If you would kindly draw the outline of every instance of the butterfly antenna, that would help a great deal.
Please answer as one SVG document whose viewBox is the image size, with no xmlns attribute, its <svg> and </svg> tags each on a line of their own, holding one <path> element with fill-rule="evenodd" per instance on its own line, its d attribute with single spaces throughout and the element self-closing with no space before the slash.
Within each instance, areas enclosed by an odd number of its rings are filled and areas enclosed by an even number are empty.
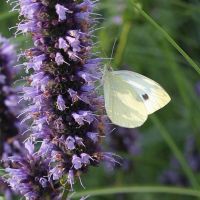
<svg viewBox="0 0 200 200">
<path fill-rule="evenodd" d="M 109 66 L 110 66 L 114 55 L 114 51 L 116 46 L 117 40 L 117 39 L 116 37 L 113 45 L 111 54 L 110 59 Z"/>
</svg>

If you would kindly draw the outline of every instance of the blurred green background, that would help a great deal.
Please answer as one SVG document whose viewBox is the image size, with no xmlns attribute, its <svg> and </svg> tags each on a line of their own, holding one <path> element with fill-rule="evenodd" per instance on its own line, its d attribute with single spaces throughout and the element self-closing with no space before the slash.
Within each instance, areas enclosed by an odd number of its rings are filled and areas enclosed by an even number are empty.
<svg viewBox="0 0 200 200">
<path fill-rule="evenodd" d="M 133 8 L 133 6 L 129 1 L 121 0 L 101 0 L 98 5 L 97 12 L 102 14 L 103 19 L 100 19 L 98 26 L 103 28 L 96 31 L 97 39 L 99 43 L 96 49 L 101 52 L 100 57 L 110 57 L 113 46 L 116 40 L 113 58 L 111 65 L 114 69 L 127 69 L 135 71 L 145 75 L 158 82 L 167 90 L 172 99 L 171 103 L 161 110 L 157 112 L 154 116 L 150 116 L 145 125 L 138 129 L 141 135 L 139 142 L 141 147 L 141 153 L 136 156 L 132 156 L 126 152 L 116 152 L 132 162 L 132 167 L 129 171 L 117 169 L 115 172 L 105 172 L 104 167 L 94 168 L 89 171 L 83 178 L 84 185 L 88 189 L 118 186 L 143 185 L 160 185 L 159 178 L 163 171 L 168 168 L 171 156 L 174 156 L 174 152 L 165 141 L 162 136 L 163 132 L 167 132 L 172 138 L 177 145 L 179 149 L 183 152 L 185 141 L 187 137 L 193 135 L 200 150 L 200 112 L 199 97 L 195 90 L 196 85 L 199 80 L 199 75 L 169 43 L 158 30 L 145 20 L 143 16 Z M 139 3 L 144 10 L 172 36 L 175 40 L 192 58 L 200 67 L 200 0 L 144 0 Z M 18 21 L 18 13 L 9 12 L 10 8 L 5 1 L 1 1 L 0 12 L 0 31 L 4 37 L 11 37 L 13 42 L 18 44 L 19 52 L 31 44 L 25 35 L 18 35 L 15 39 L 14 35 L 15 29 L 8 30 L 10 27 L 14 27 Z M 160 199 L 165 200 L 187 200 L 196 198 L 173 195 L 135 194 L 129 195 L 121 195 L 97 197 L 93 197 L 90 199 L 121 200 L 155 200 Z M 195 177 L 200 185 L 200 173 L 195 172 Z"/>
</svg>

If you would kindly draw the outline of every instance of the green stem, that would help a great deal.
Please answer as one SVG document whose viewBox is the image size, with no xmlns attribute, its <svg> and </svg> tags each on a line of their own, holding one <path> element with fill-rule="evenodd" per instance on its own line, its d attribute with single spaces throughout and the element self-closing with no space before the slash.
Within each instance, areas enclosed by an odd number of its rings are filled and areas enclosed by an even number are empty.
<svg viewBox="0 0 200 200">
<path fill-rule="evenodd" d="M 123 26 L 122 31 L 120 37 L 119 44 L 115 55 L 115 59 L 114 59 L 115 61 L 114 68 L 118 68 L 122 61 L 123 55 L 124 54 L 124 50 L 126 46 L 128 40 L 128 36 L 131 29 L 132 24 L 130 23 L 132 22 L 126 22 Z"/>
<path fill-rule="evenodd" d="M 183 170 L 188 179 L 193 187 L 193 188 L 198 189 L 199 189 L 199 185 L 197 181 L 195 176 L 192 171 L 184 157 L 182 153 L 177 146 L 174 141 L 170 134 L 165 128 L 156 116 L 152 116 L 151 118 L 154 124 L 158 127 L 159 131 L 161 134 L 163 138 L 168 145 L 171 150 L 174 154 L 177 159 L 182 167 Z"/>
<path fill-rule="evenodd" d="M 155 19 L 154 21 L 153 18 L 146 13 L 142 8 L 137 5 L 138 4 L 133 3 L 134 8 L 136 8 L 146 20 L 156 28 L 168 41 L 185 59 L 194 69 L 199 75 L 200 73 L 200 69 L 199 67 L 187 53 L 183 50 L 169 34 L 156 22 L 155 23 Z"/>
<path fill-rule="evenodd" d="M 123 187 L 107 188 L 92 190 L 85 191 L 76 193 L 72 196 L 72 199 L 78 198 L 89 195 L 92 196 L 101 196 L 117 194 L 124 193 L 142 193 L 140 194 L 149 193 L 161 193 L 179 195 L 183 195 L 196 197 L 200 197 L 200 192 L 196 190 L 189 189 L 177 187 L 156 186 L 131 186 L 129 187 Z"/>
<path fill-rule="evenodd" d="M 62 200 L 66 200 L 68 196 L 69 192 L 69 191 L 64 188 L 64 190 L 62 196 Z"/>
</svg>

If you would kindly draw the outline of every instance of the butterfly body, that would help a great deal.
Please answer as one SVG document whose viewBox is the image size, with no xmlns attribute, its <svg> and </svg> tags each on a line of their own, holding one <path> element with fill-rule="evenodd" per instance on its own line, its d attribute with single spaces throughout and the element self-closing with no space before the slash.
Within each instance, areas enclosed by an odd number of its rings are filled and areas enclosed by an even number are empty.
<svg viewBox="0 0 200 200">
<path fill-rule="evenodd" d="M 110 119 L 113 123 L 122 127 L 133 128 L 141 126 L 147 119 L 149 114 L 151 114 L 163 107 L 170 101 L 170 98 L 166 91 L 156 82 L 140 74 L 130 71 L 125 70 L 115 71 L 111 71 L 106 69 L 104 73 L 104 90 L 105 106 L 107 114 Z"/>
</svg>

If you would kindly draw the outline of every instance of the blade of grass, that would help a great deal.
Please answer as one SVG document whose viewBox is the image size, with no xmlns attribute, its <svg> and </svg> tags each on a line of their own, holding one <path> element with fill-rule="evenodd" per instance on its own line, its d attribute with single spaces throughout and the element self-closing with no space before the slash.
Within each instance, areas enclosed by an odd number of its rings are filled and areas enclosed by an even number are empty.
<svg viewBox="0 0 200 200">
<path fill-rule="evenodd" d="M 80 192 L 75 193 L 71 198 L 74 199 L 89 195 L 90 196 L 103 196 L 116 194 L 127 193 L 125 194 L 132 193 L 139 193 L 143 194 L 145 193 L 149 193 L 162 194 L 160 193 L 169 194 L 191 196 L 196 197 L 200 197 L 200 192 L 196 190 L 189 189 L 177 187 L 173 187 L 157 186 L 131 186 L 129 187 L 121 187 L 107 188 L 91 190 Z"/>
<path fill-rule="evenodd" d="M 186 9 L 188 10 L 188 9 L 196 12 L 200 12 L 200 7 L 196 6 L 192 5 L 194 4 L 188 3 L 184 3 L 183 1 L 177 0 L 176 1 L 172 0 L 171 3 L 172 4 L 173 4 Z"/>
<path fill-rule="evenodd" d="M 176 158 L 179 162 L 185 174 L 193 187 L 193 188 L 198 189 L 199 189 L 199 185 L 196 179 L 196 178 L 187 162 L 184 157 L 182 153 L 177 146 L 170 134 L 167 130 L 162 124 L 158 118 L 154 115 L 150 117 L 152 121 L 158 129 L 163 138 L 168 145 L 171 150 L 174 154 Z"/>
<path fill-rule="evenodd" d="M 0 16 L 0 21 L 7 20 L 5 19 L 10 18 L 14 16 L 17 16 L 17 12 L 4 12 L 6 13 L 2 13 Z"/>
<path fill-rule="evenodd" d="M 133 4 L 134 8 L 138 10 L 144 18 L 160 32 L 177 51 L 182 55 L 185 59 L 194 69 L 199 75 L 200 73 L 200 69 L 199 67 L 187 53 L 179 46 L 176 42 L 162 27 L 150 16 L 139 6 L 133 2 Z"/>
<path fill-rule="evenodd" d="M 170 48 L 166 42 L 164 40 L 163 43 L 163 47 L 164 55 L 168 63 L 168 67 L 171 68 L 172 74 L 174 77 L 175 82 L 176 80 L 177 87 L 179 90 L 179 92 L 184 103 L 187 108 L 188 106 L 188 109 L 193 110 L 191 105 L 195 105 L 195 106 L 200 112 L 200 108 L 199 103 L 191 101 L 191 97 L 193 101 L 194 99 L 195 101 L 196 97 L 194 93 L 194 86 L 190 83 L 178 64 L 178 60 L 176 60 L 172 50 L 168 49 Z"/>
<path fill-rule="evenodd" d="M 114 68 L 118 68 L 122 61 L 122 59 L 126 45 L 128 40 L 128 36 L 132 26 L 131 22 L 125 22 L 123 26 L 122 31 L 120 37 L 119 43 L 115 56 Z"/>
<path fill-rule="evenodd" d="M 177 86 L 180 96 L 183 101 L 187 111 L 187 118 L 189 119 L 185 119 L 191 124 L 191 128 L 195 134 L 196 139 L 200 147 L 199 125 L 199 121 L 198 118 L 194 117 L 196 113 L 198 117 L 199 109 L 199 105 L 195 104 L 197 103 L 193 101 L 192 102 L 191 97 L 195 98 L 194 92 L 190 89 L 188 83 L 187 85 L 187 80 L 184 73 L 183 72 L 178 65 L 174 57 L 173 51 L 170 50 L 170 48 L 166 42 L 167 41 L 163 41 L 163 48 L 164 54 L 166 58 L 167 64 L 168 62 L 168 67 L 170 68 L 172 73 L 172 77 L 174 77 L 175 82 Z M 194 104 L 196 109 L 192 109 L 194 108 Z M 190 111 L 195 110 L 192 112 Z"/>
</svg>

